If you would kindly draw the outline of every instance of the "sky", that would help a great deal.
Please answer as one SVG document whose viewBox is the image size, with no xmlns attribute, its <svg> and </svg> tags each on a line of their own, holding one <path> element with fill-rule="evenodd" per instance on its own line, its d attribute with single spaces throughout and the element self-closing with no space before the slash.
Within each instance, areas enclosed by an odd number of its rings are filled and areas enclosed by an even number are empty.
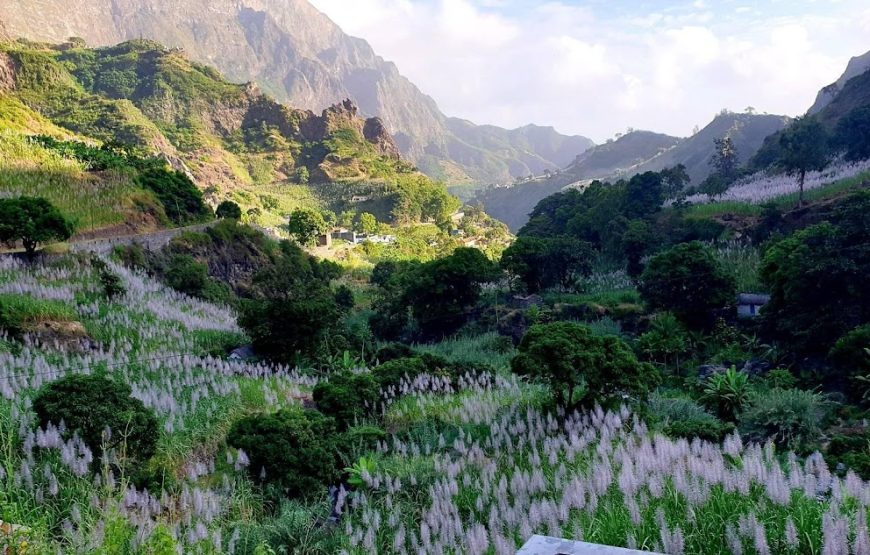
<svg viewBox="0 0 870 555">
<path fill-rule="evenodd" d="M 380 56 L 396 63 L 401 72 L 436 101 L 446 115 L 512 128 L 531 123 L 553 126 L 562 133 L 585 135 L 599 142 L 634 127 L 682 136 L 690 135 L 695 126 L 704 127 L 723 107 L 738 112 L 752 106 L 759 112 L 797 116 L 807 111 L 820 88 L 838 79 L 850 58 L 870 50 L 870 2 L 866 0 L 542 0 L 309 0 L 351 35 L 366 39 Z"/>
</svg>

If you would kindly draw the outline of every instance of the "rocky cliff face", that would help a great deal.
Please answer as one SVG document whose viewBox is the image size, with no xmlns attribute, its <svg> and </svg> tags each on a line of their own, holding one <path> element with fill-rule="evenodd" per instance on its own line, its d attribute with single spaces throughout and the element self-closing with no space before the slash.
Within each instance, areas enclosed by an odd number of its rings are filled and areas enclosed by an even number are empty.
<svg viewBox="0 0 870 555">
<path fill-rule="evenodd" d="M 835 82 L 822 89 L 819 93 L 815 102 L 808 112 L 809 115 L 814 115 L 819 113 L 831 103 L 840 93 L 848 82 L 852 79 L 870 70 L 870 51 L 862 55 L 852 58 L 848 64 L 844 74 Z"/>
<path fill-rule="evenodd" d="M 9 33 L 31 39 L 59 42 L 76 35 L 85 39 L 90 45 L 105 46 L 136 38 L 149 38 L 171 46 L 180 47 L 195 60 L 218 67 L 231 80 L 238 82 L 254 81 L 279 100 L 318 112 L 346 97 L 353 100 L 364 116 L 379 116 L 403 153 L 432 175 L 453 180 L 498 181 L 564 166 L 592 143 L 587 138 L 562 136 L 552 130 L 543 137 L 472 125 L 456 130 L 433 101 L 399 73 L 395 65 L 380 58 L 365 41 L 349 36 L 305 0 L 33 0 L 4 0 L 0 5 L 0 20 L 6 21 Z M 503 136 L 493 142 L 492 131 Z"/>
</svg>

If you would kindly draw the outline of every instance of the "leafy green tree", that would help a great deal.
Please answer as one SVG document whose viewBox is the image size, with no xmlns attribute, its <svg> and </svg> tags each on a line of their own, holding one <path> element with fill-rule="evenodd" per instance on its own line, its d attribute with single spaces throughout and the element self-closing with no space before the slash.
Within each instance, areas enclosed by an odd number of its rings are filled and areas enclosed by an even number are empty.
<svg viewBox="0 0 870 555">
<path fill-rule="evenodd" d="M 318 235 L 325 233 L 328 228 L 327 224 L 320 213 L 309 209 L 295 209 L 289 217 L 287 227 L 289 233 L 302 245 L 309 245 L 313 244 Z"/>
<path fill-rule="evenodd" d="M 668 365 L 673 365 L 679 370 L 681 357 L 688 353 L 690 345 L 688 332 L 673 314 L 667 312 L 658 314 L 652 319 L 649 330 L 638 338 L 638 348 L 651 360 Z"/>
<path fill-rule="evenodd" d="M 564 290 L 574 287 L 578 279 L 591 273 L 594 256 L 590 244 L 570 237 L 561 236 L 552 238 L 520 237 L 503 253 L 500 265 L 512 279 L 522 282 L 528 292 L 535 293 L 551 287 L 558 286 Z"/>
<path fill-rule="evenodd" d="M 62 241 L 71 237 L 74 231 L 74 226 L 60 211 L 44 198 L 22 196 L 17 198 L 5 199 L 0 199 L 0 241 L 9 244 L 21 241 L 28 255 L 32 256 L 35 252 L 38 245 L 52 241 Z"/>
<path fill-rule="evenodd" d="M 340 227 L 349 229 L 353 227 L 354 221 L 354 212 L 350 211 L 344 211 L 338 216 L 337 225 Z"/>
<path fill-rule="evenodd" d="M 328 229 L 336 226 L 337 220 L 337 216 L 335 212 L 331 210 L 322 210 L 321 214 L 326 224 Z"/>
<path fill-rule="evenodd" d="M 274 487 L 282 496 L 299 497 L 325 492 L 325 487 L 335 482 L 339 476 L 336 448 L 337 436 L 334 420 L 314 410 L 283 409 L 273 414 L 263 414 L 248 416 L 234 423 L 227 437 L 227 442 L 231 447 L 243 450 L 249 459 L 248 472 L 254 480 Z"/>
<path fill-rule="evenodd" d="M 282 244 L 284 255 L 275 264 L 255 274 L 249 299 L 242 300 L 238 324 L 248 333 L 257 349 L 275 359 L 289 361 L 299 356 L 311 356 L 319 348 L 336 328 L 342 313 L 337 305 L 335 295 L 329 286 L 330 281 L 339 275 L 334 264 L 323 263 L 308 255 L 292 244 L 286 242 Z"/>
<path fill-rule="evenodd" d="M 723 138 L 714 139 L 714 154 L 710 162 L 715 171 L 716 175 L 729 184 L 737 177 L 737 173 L 739 162 L 738 152 L 731 137 L 727 136 Z"/>
<path fill-rule="evenodd" d="M 671 198 L 680 194 L 686 186 L 691 180 L 687 172 L 687 167 L 681 163 L 676 166 L 664 169 L 660 172 L 663 182 L 663 191 L 666 197 Z"/>
<path fill-rule="evenodd" d="M 838 122 L 834 138 L 834 143 L 844 154 L 846 159 L 852 161 L 858 161 L 870 159 L 870 106 L 863 106 L 850 112 Z"/>
<path fill-rule="evenodd" d="M 799 206 L 804 204 L 804 185 L 807 172 L 823 170 L 829 163 L 831 158 L 831 152 L 829 138 L 827 131 L 814 117 L 802 117 L 796 119 L 784 132 L 780 138 L 780 144 L 782 151 L 781 165 L 789 174 L 797 176 L 799 187 Z"/>
<path fill-rule="evenodd" d="M 514 373 L 547 381 L 559 406 L 575 407 L 580 404 L 619 402 L 624 396 L 643 397 L 658 384 L 659 378 L 654 368 L 648 364 L 639 362 L 629 347 L 620 339 L 614 336 L 596 336 L 588 326 L 570 322 L 533 325 L 518 346 L 518 353 L 510 363 Z"/>
<path fill-rule="evenodd" d="M 511 279 L 511 283 L 518 281 L 522 283 L 527 291 L 531 293 L 536 293 L 545 287 L 544 268 L 542 262 L 543 254 L 545 250 L 545 239 L 531 236 L 520 236 L 503 252 L 500 262 L 501 267 Z"/>
<path fill-rule="evenodd" d="M 378 230 L 378 222 L 375 216 L 369 213 L 363 212 L 357 217 L 354 228 L 357 232 L 365 234 L 375 234 Z"/>
<path fill-rule="evenodd" d="M 716 310 L 732 305 L 735 299 L 736 289 L 734 277 L 725 271 L 711 250 L 702 243 L 695 241 L 678 245 L 653 257 L 649 262 L 640 279 L 639 290 L 645 301 L 653 308 L 672 312 L 684 323 L 691 326 L 702 326 L 712 322 L 712 313 Z"/>
<path fill-rule="evenodd" d="M 40 426 L 64 424 L 66 438 L 77 434 L 94 454 L 96 461 L 107 450 L 113 450 L 124 457 L 131 468 L 146 461 L 154 454 L 159 433 L 158 422 L 152 410 L 145 407 L 141 401 L 132 397 L 132 391 L 128 385 L 97 375 L 69 375 L 43 387 L 33 399 L 33 408 Z"/>
<path fill-rule="evenodd" d="M 405 299 L 411 308 L 412 314 L 425 335 L 442 336 L 456 331 L 466 320 L 468 312 L 479 300 L 482 285 L 496 278 L 497 274 L 495 265 L 479 250 L 471 248 L 458 248 L 450 256 L 423 264 L 416 271 L 405 292 Z"/>
<path fill-rule="evenodd" d="M 631 220 L 628 223 L 625 231 L 622 236 L 622 249 L 627 262 L 626 270 L 629 276 L 636 279 L 643 271 L 642 259 L 651 247 L 653 239 L 649 226 L 645 220 Z"/>
<path fill-rule="evenodd" d="M 219 204 L 216 210 L 216 216 L 221 219 L 233 219 L 237 220 L 241 219 L 242 211 L 238 204 L 229 200 L 225 200 Z"/>
<path fill-rule="evenodd" d="M 799 353 L 824 355 L 833 346 L 834 342 L 849 331 L 870 321 L 870 288 L 865 284 L 870 283 L 870 249 L 866 237 L 866 230 L 870 228 L 870 193 L 863 191 L 848 197 L 835 212 L 831 219 L 836 225 L 824 222 L 802 230 L 772 245 L 765 254 L 760 271 L 761 278 L 770 290 L 771 298 L 762 311 L 764 330 L 777 339 L 784 340 Z"/>
<path fill-rule="evenodd" d="M 313 398 L 319 411 L 335 419 L 340 430 L 344 430 L 358 421 L 376 412 L 379 408 L 380 396 L 380 386 L 371 374 L 365 373 L 343 372 L 332 374 L 328 381 L 318 382 L 313 391 Z"/>
</svg>

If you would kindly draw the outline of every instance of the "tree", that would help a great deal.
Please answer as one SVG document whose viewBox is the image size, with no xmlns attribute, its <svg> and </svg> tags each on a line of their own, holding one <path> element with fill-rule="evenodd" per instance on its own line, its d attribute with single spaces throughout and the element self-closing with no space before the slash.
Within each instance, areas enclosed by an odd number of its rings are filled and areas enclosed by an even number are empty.
<svg viewBox="0 0 870 555">
<path fill-rule="evenodd" d="M 344 228 L 349 228 L 353 227 L 354 219 L 354 212 L 350 211 L 344 211 L 338 216 L 337 223 L 338 226 Z"/>
<path fill-rule="evenodd" d="M 804 185 L 807 172 L 820 171 L 827 166 L 831 158 L 829 138 L 825 128 L 813 117 L 799 117 L 783 133 L 780 138 L 780 144 L 782 152 L 781 165 L 788 174 L 797 176 L 799 187 L 799 197 L 798 206 L 802 206 L 804 202 Z"/>
<path fill-rule="evenodd" d="M 850 112 L 838 122 L 834 138 L 834 143 L 844 154 L 846 159 L 850 161 L 858 161 L 870 159 L 870 106 L 864 106 Z"/>
<path fill-rule="evenodd" d="M 665 196 L 672 197 L 678 195 L 691 180 L 687 172 L 686 165 L 679 164 L 673 167 L 664 169 L 660 173 L 663 179 L 664 191 Z"/>
<path fill-rule="evenodd" d="M 365 234 L 375 234 L 378 229 L 378 222 L 375 216 L 369 213 L 363 212 L 357 217 L 354 228 L 357 232 Z"/>
<path fill-rule="evenodd" d="M 95 461 L 107 450 L 115 450 L 119 456 L 123 454 L 128 464 L 143 463 L 154 454 L 159 433 L 158 422 L 152 410 L 145 407 L 141 401 L 132 397 L 131 388 L 126 384 L 112 380 L 104 376 L 73 374 L 60 379 L 45 386 L 38 392 L 33 401 L 33 408 L 40 426 L 45 427 L 50 423 L 57 425 L 64 423 L 64 435 L 69 438 L 76 434 L 93 453 Z"/>
<path fill-rule="evenodd" d="M 74 226 L 60 211 L 44 198 L 22 196 L 17 198 L 5 199 L 0 199 L 0 241 L 10 245 L 20 240 L 28 255 L 33 256 L 38 245 L 52 241 L 62 241 L 71 237 L 74 231 Z"/>
<path fill-rule="evenodd" d="M 870 192 L 862 191 L 851 195 L 836 208 L 831 219 L 836 225 L 826 222 L 806 228 L 772 245 L 765 254 L 760 271 L 761 278 L 770 290 L 771 298 L 762 311 L 764 328 L 767 333 L 788 343 L 796 351 L 806 354 L 823 354 L 845 333 L 870 321 L 870 288 L 865 284 L 870 283 L 870 249 L 866 237 L 866 230 L 870 228 Z"/>
<path fill-rule="evenodd" d="M 263 414 L 248 416 L 234 423 L 227 437 L 227 442 L 232 448 L 243 450 L 249 460 L 248 471 L 253 480 L 274 486 L 282 494 L 291 497 L 302 497 L 317 492 L 339 478 L 338 463 L 335 448 L 337 437 L 334 420 L 314 410 L 283 409 L 273 414 Z"/>
<path fill-rule="evenodd" d="M 458 248 L 450 256 L 429 262 L 416 269 L 408 284 L 404 297 L 423 333 L 432 336 L 443 336 L 453 332 L 465 322 L 468 310 L 476 304 L 480 296 L 481 285 L 498 277 L 496 267 L 481 251 L 471 248 Z"/>
<path fill-rule="evenodd" d="M 229 200 L 225 200 L 219 204 L 216 210 L 216 216 L 221 219 L 233 219 L 237 220 L 241 219 L 242 211 L 238 204 Z"/>
<path fill-rule="evenodd" d="M 579 277 L 590 275 L 592 267 L 593 253 L 590 244 L 570 237 L 562 236 L 552 238 L 520 237 L 503 253 L 500 265 L 513 279 L 521 281 L 529 293 L 536 293 L 549 287 L 560 286 L 563 290 L 573 287 Z"/>
<path fill-rule="evenodd" d="M 657 372 L 648 364 L 639 362 L 630 348 L 620 339 L 614 336 L 596 336 L 588 326 L 570 322 L 533 325 L 526 334 L 518 347 L 518 353 L 511 362 L 512 371 L 520 375 L 541 379 L 548 382 L 558 405 L 572 408 L 578 405 L 602 404 L 621 401 L 624 396 L 642 397 L 656 386 L 659 380 Z"/>
<path fill-rule="evenodd" d="M 739 162 L 738 157 L 738 152 L 731 137 L 727 136 L 723 138 L 714 139 L 715 150 L 710 162 L 718 176 L 729 183 L 733 181 L 736 175 Z"/>
<path fill-rule="evenodd" d="M 636 278 L 642 273 L 643 269 L 642 260 L 652 243 L 652 235 L 650 231 L 649 226 L 644 220 L 631 220 L 628 224 L 625 232 L 622 237 L 622 247 L 623 253 L 627 261 L 627 272 L 630 277 Z"/>
<path fill-rule="evenodd" d="M 736 288 L 734 277 L 725 271 L 711 250 L 702 243 L 695 241 L 678 245 L 653 257 L 649 262 L 641 277 L 639 288 L 641 295 L 651 308 L 671 311 L 683 322 L 690 326 L 704 326 L 712 321 L 711 315 L 713 311 L 731 305 L 735 300 Z"/>
<path fill-rule="evenodd" d="M 320 262 L 286 241 L 282 246 L 284 254 L 274 265 L 255 274 L 250 298 L 242 302 L 238 324 L 250 335 L 255 348 L 275 359 L 289 361 L 299 356 L 312 355 L 336 327 L 341 315 L 335 296 L 328 283 L 338 275 L 334 264 Z"/>
<path fill-rule="evenodd" d="M 289 233 L 302 245 L 309 245 L 313 244 L 318 235 L 325 233 L 328 227 L 322 215 L 318 212 L 307 209 L 295 209 L 289 217 L 287 227 Z"/>
</svg>

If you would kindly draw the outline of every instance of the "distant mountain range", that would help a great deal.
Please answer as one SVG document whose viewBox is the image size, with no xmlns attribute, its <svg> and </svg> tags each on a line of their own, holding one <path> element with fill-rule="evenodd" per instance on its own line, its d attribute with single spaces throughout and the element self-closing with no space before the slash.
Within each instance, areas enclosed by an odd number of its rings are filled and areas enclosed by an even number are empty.
<svg viewBox="0 0 870 555">
<path fill-rule="evenodd" d="M 366 41 L 346 35 L 335 23 L 304 0 L 41 0 L 4 0 L 0 5 L 0 17 L 10 35 L 40 41 L 62 42 L 75 35 L 96 46 L 112 45 L 131 39 L 144 38 L 182 49 L 191 59 L 217 67 L 233 82 L 255 81 L 265 92 L 296 107 L 319 111 L 348 97 L 359 107 L 362 116 L 380 116 L 405 156 L 431 176 L 453 183 L 510 181 L 514 177 L 541 173 L 568 165 L 576 155 L 593 146 L 592 140 L 579 136 L 565 136 L 548 127 L 531 126 L 513 130 L 478 125 L 445 116 L 434 102 L 401 74 L 395 65 L 380 58 Z"/>
<path fill-rule="evenodd" d="M 700 184 L 711 172 L 710 161 L 714 152 L 714 139 L 730 136 L 734 142 L 741 163 L 747 162 L 761 147 L 766 137 L 782 129 L 787 125 L 789 118 L 782 116 L 724 112 L 714 118 L 712 122 L 693 136 L 683 139 L 646 131 L 633 131 L 613 141 L 596 147 L 582 154 L 562 172 L 550 177 L 516 185 L 512 187 L 490 188 L 480 193 L 476 199 L 488 213 L 504 222 L 515 231 L 524 225 L 530 212 L 539 201 L 569 186 L 577 186 L 594 179 L 613 181 L 648 171 L 658 171 L 681 164 L 685 165 L 693 185 Z"/>
</svg>

